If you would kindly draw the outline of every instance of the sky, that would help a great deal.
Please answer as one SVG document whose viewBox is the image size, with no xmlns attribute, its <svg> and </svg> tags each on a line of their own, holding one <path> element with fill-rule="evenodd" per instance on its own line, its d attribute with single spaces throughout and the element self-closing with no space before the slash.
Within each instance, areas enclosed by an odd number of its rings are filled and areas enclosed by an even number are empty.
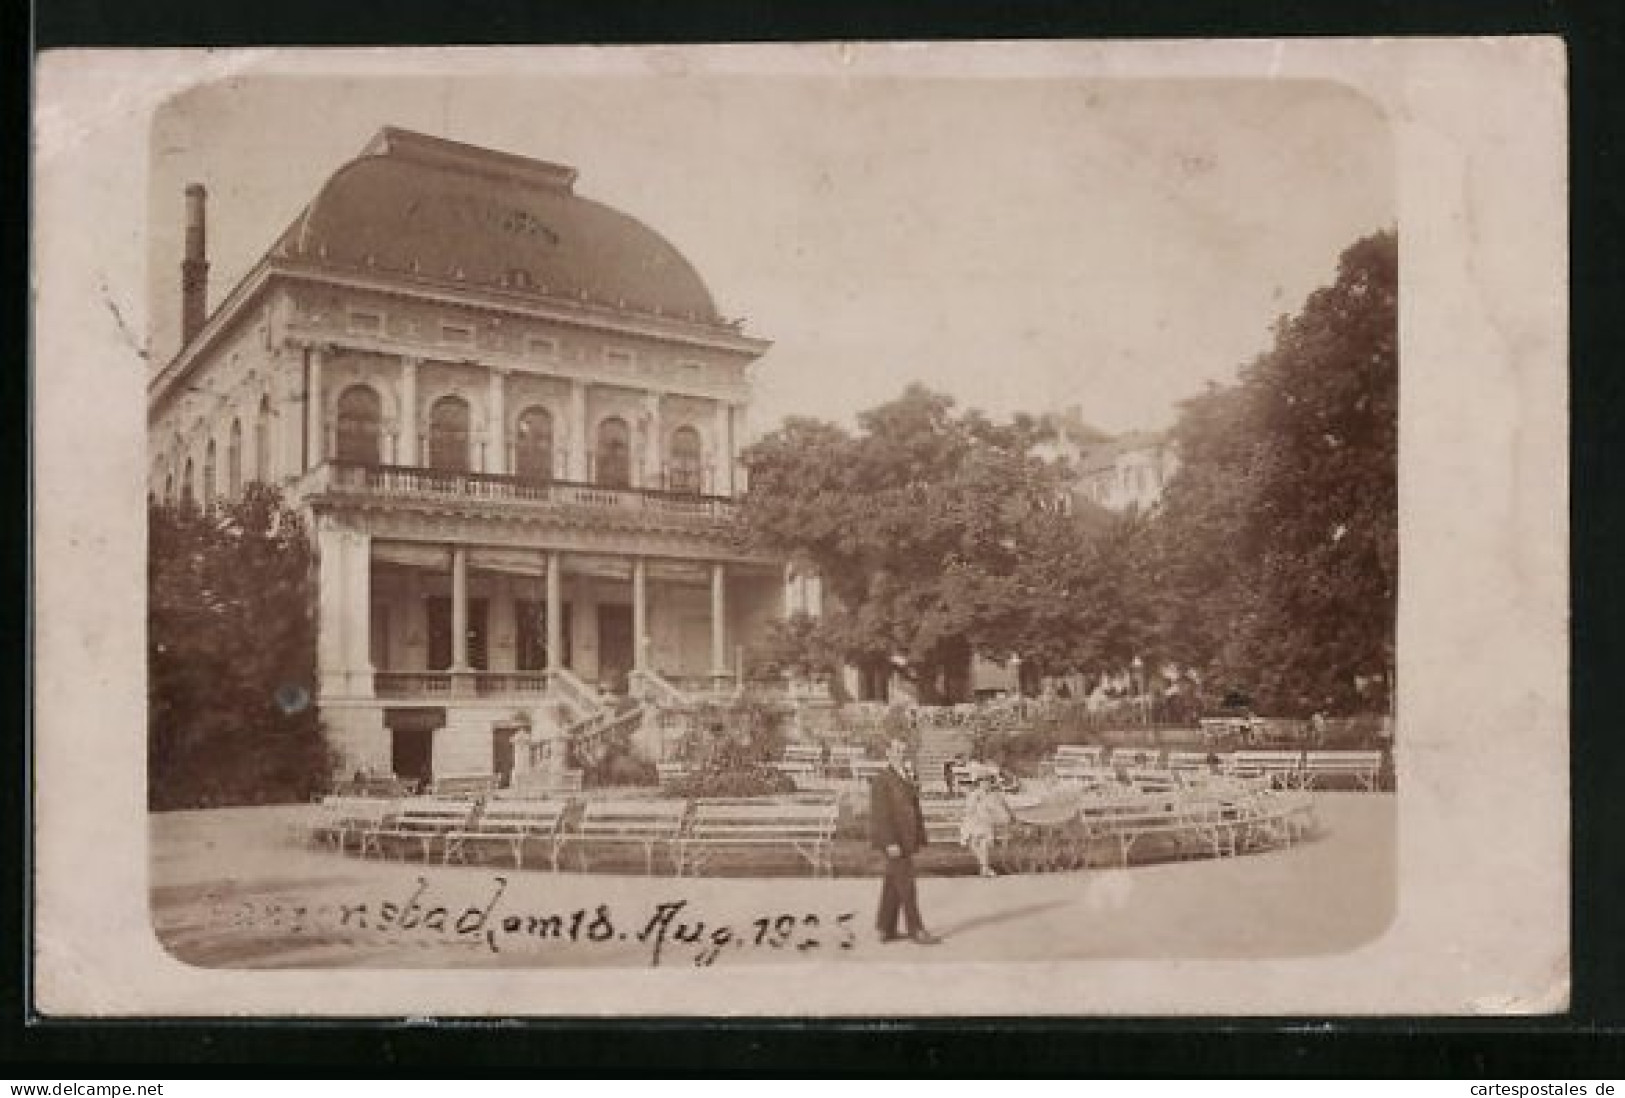
<svg viewBox="0 0 1625 1098">
<path fill-rule="evenodd" d="M 210 306 L 249 271 L 324 182 L 386 124 L 577 167 L 577 192 L 635 216 L 670 240 L 702 274 L 724 316 L 745 318 L 747 332 L 774 343 L 754 371 L 753 435 L 796 413 L 846 422 L 917 380 L 997 416 L 1077 407 L 1085 420 L 1111 433 L 1170 426 L 1181 400 L 1234 373 L 1270 343 L 1270 325 L 1334 277 L 1338 253 L 1361 236 L 1396 223 L 1392 153 L 1384 117 L 1362 97 L 1332 82 L 1279 80 L 1128 80 L 699 74 L 524 77 L 242 76 L 198 87 L 166 103 L 153 125 L 148 249 L 152 361 L 162 363 L 174 352 L 184 185 L 197 180 L 209 188 Z"/>
</svg>

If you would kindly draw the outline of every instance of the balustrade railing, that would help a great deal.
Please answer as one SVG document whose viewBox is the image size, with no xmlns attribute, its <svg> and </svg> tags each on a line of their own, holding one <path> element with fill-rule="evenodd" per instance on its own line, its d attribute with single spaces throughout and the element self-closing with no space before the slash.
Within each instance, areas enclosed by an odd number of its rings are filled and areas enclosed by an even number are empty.
<svg viewBox="0 0 1625 1098">
<path fill-rule="evenodd" d="M 548 675 L 544 672 L 505 672 L 473 671 L 457 674 L 443 671 L 378 671 L 374 673 L 374 692 L 381 697 L 413 697 L 444 696 L 456 693 L 458 679 L 471 683 L 474 695 L 486 697 L 546 695 L 548 688 Z"/>
<path fill-rule="evenodd" d="M 629 674 L 629 681 L 632 693 L 641 699 L 657 706 L 672 707 L 683 707 L 691 703 L 687 694 L 670 680 L 658 672 L 634 670 Z"/>
<path fill-rule="evenodd" d="M 451 694 L 451 674 L 443 671 L 427 672 L 377 671 L 374 675 L 374 690 L 377 695 L 389 697 L 413 697 Z"/>
<path fill-rule="evenodd" d="M 573 710 L 577 720 L 588 719 L 601 713 L 604 707 L 597 693 L 570 670 L 561 668 L 547 673 L 548 677 L 549 692 L 562 698 Z"/>
<path fill-rule="evenodd" d="M 512 475 L 391 465 L 366 465 L 332 462 L 326 466 L 323 482 L 327 490 L 399 497 L 433 496 L 572 507 L 667 516 L 690 517 L 707 520 L 731 520 L 737 516 L 737 503 L 730 497 L 684 493 L 652 489 L 623 488 L 560 480 L 538 480 Z"/>
</svg>

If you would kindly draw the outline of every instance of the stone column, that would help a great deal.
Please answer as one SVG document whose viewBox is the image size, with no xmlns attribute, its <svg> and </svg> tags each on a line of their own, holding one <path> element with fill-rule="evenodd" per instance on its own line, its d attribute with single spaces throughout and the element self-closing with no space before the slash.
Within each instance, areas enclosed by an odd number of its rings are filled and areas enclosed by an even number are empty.
<svg viewBox="0 0 1625 1098">
<path fill-rule="evenodd" d="M 505 394 L 506 384 L 506 370 L 497 366 L 491 366 L 489 376 L 487 446 L 484 471 L 489 473 L 504 474 L 510 472 L 507 448 L 506 410 Z"/>
<path fill-rule="evenodd" d="M 325 425 L 323 371 L 325 351 L 318 347 L 309 347 L 306 353 L 306 464 L 305 469 L 315 469 L 325 460 Z"/>
<path fill-rule="evenodd" d="M 546 662 L 548 671 L 563 670 L 563 617 L 561 567 L 561 555 L 556 551 L 547 553 L 546 574 Z"/>
<path fill-rule="evenodd" d="M 728 673 L 725 587 L 726 581 L 726 569 L 723 563 L 713 563 L 711 567 L 711 659 L 712 675 L 718 678 Z"/>
<path fill-rule="evenodd" d="M 645 407 L 648 427 L 647 448 L 644 458 L 644 466 L 640 480 L 640 487 L 662 490 L 665 486 L 662 474 L 665 456 L 660 393 L 650 393 L 645 398 Z"/>
<path fill-rule="evenodd" d="M 370 567 L 371 536 L 361 532 L 348 532 L 343 535 L 347 556 L 344 626 L 346 631 L 348 652 L 347 669 L 350 695 L 371 698 L 374 694 L 374 669 L 371 656 L 371 631 L 372 625 Z"/>
<path fill-rule="evenodd" d="M 345 640 L 346 591 L 351 582 L 347 570 L 346 533 L 333 525 L 330 519 L 317 519 L 316 535 L 318 558 L 318 655 L 319 693 L 322 698 L 340 697 L 347 693 L 347 656 Z"/>
<path fill-rule="evenodd" d="M 421 360 L 413 356 L 401 356 L 400 409 L 400 440 L 396 464 L 411 467 L 419 465 L 418 402 L 418 374 Z"/>
<path fill-rule="evenodd" d="M 588 472 L 588 458 L 591 442 L 587 435 L 587 385 L 578 379 L 571 381 L 569 409 L 569 460 L 568 479 L 583 483 L 590 479 Z"/>
<path fill-rule="evenodd" d="M 715 495 L 733 496 L 735 451 L 733 432 L 733 406 L 726 402 L 718 402 L 716 415 L 715 480 L 712 490 Z"/>
<path fill-rule="evenodd" d="M 644 558 L 637 557 L 633 559 L 632 577 L 634 669 L 640 671 L 649 671 L 647 664 L 648 647 L 647 640 L 648 628 L 646 594 L 646 564 Z"/>
<path fill-rule="evenodd" d="M 469 673 L 467 645 L 468 619 L 467 564 L 467 549 L 456 545 L 452 550 L 452 665 L 450 669 L 454 676 Z"/>
<path fill-rule="evenodd" d="M 742 494 L 749 489 L 749 481 L 748 470 L 738 460 L 738 445 L 747 436 L 748 424 L 746 405 L 731 406 L 731 437 L 733 441 L 731 466 L 733 478 L 734 494 Z"/>
</svg>

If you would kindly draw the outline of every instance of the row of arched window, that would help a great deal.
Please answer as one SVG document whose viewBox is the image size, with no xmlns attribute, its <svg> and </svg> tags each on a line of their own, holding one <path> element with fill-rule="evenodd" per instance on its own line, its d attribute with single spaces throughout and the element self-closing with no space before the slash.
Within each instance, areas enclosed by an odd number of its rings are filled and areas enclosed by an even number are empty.
<svg viewBox="0 0 1625 1098">
<path fill-rule="evenodd" d="M 251 477 L 244 463 L 244 430 L 241 418 L 233 418 L 227 433 L 223 470 L 217 440 L 210 438 L 202 456 L 201 483 L 198 478 L 198 468 L 193 458 L 188 455 L 179 471 L 179 483 L 175 482 L 178 472 L 172 468 L 165 474 L 164 499 L 173 503 L 177 497 L 189 502 L 211 503 L 222 495 L 233 498 L 240 494 L 246 479 L 271 480 L 270 442 L 272 414 L 269 399 L 263 395 L 253 425 L 253 467 Z"/>
<path fill-rule="evenodd" d="M 338 400 L 334 458 L 345 463 L 376 465 L 382 462 L 382 401 L 372 387 L 360 383 L 345 390 Z M 449 394 L 435 401 L 430 408 L 426 458 L 429 468 L 454 472 L 471 471 L 471 409 L 463 398 Z M 554 480 L 555 461 L 553 416 L 545 407 L 531 406 L 519 414 L 514 439 L 513 473 L 523 479 L 541 481 Z M 591 480 L 604 487 L 631 487 L 630 428 L 624 419 L 615 415 L 599 422 L 592 455 Z M 697 429 L 683 425 L 672 434 L 667 465 L 668 490 L 698 494 L 702 489 L 702 443 Z"/>
</svg>

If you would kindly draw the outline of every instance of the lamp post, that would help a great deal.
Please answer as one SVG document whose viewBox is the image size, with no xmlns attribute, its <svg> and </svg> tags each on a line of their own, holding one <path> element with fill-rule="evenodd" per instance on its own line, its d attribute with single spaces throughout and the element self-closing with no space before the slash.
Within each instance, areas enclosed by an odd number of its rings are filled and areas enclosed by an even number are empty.
<svg viewBox="0 0 1625 1098">
<path fill-rule="evenodd" d="M 1136 708 L 1140 711 L 1142 718 L 1142 723 L 1147 723 L 1146 718 L 1147 714 L 1143 696 L 1144 691 L 1143 676 L 1143 661 L 1137 653 L 1131 660 L 1132 678 L 1134 687 Z"/>
<path fill-rule="evenodd" d="M 1015 695 L 1018 700 L 1024 699 L 1024 693 L 1021 675 L 1022 660 L 1019 654 L 1012 654 L 1009 661 L 1013 669 Z"/>
</svg>

